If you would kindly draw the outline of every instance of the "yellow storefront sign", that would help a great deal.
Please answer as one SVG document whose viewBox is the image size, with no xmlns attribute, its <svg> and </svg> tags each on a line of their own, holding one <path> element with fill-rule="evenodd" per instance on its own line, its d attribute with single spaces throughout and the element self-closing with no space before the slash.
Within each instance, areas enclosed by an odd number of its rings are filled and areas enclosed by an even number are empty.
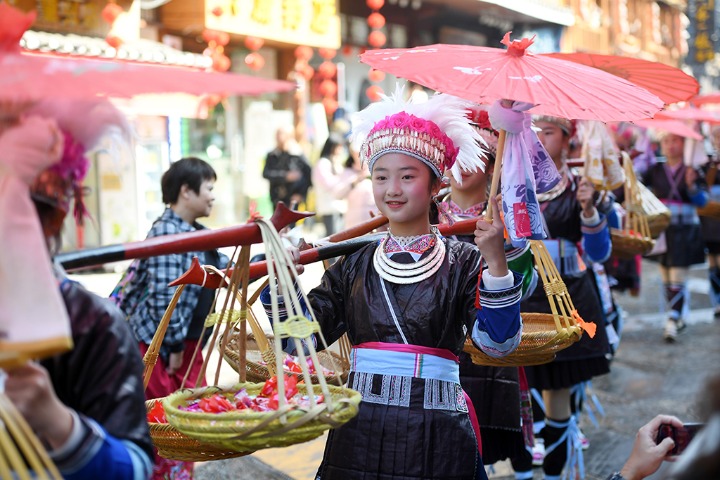
<svg viewBox="0 0 720 480">
<path fill-rule="evenodd" d="M 205 0 L 205 27 L 234 34 L 259 37 L 264 39 L 286 44 L 295 45 L 301 44 L 321 48 L 331 48 L 336 49 L 341 46 L 340 21 L 337 9 L 337 0 Z"/>
</svg>

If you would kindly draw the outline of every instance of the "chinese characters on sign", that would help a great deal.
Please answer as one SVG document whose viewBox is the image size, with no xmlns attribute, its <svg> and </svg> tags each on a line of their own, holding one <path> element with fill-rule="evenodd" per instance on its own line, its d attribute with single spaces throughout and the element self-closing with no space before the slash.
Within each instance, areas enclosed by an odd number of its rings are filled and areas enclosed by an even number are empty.
<svg viewBox="0 0 720 480">
<path fill-rule="evenodd" d="M 687 63 L 696 66 L 702 65 L 714 59 L 716 42 L 715 35 L 715 6 L 716 0 L 690 0 L 688 3 L 687 13 L 690 23 L 688 28 L 689 36 L 689 47 Z"/>
<path fill-rule="evenodd" d="M 205 0 L 205 20 L 207 28 L 242 35 L 246 35 L 289 44 L 302 44 L 314 47 L 336 49 L 340 47 L 340 21 L 337 9 L 337 0 Z"/>
</svg>

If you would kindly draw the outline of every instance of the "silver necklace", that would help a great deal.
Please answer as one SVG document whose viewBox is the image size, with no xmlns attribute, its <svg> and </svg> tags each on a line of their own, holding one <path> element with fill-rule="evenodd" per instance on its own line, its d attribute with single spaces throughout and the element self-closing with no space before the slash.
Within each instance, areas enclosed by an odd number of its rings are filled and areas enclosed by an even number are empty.
<svg viewBox="0 0 720 480">
<path fill-rule="evenodd" d="M 439 236 L 435 233 L 435 243 L 429 255 L 417 262 L 408 264 L 401 263 L 390 260 L 384 250 L 385 244 L 388 240 L 389 236 L 384 239 L 376 248 L 373 259 L 373 266 L 380 277 L 390 282 L 398 284 L 411 284 L 416 283 L 428 278 L 437 272 L 442 265 L 446 251 L 445 244 Z"/>
</svg>

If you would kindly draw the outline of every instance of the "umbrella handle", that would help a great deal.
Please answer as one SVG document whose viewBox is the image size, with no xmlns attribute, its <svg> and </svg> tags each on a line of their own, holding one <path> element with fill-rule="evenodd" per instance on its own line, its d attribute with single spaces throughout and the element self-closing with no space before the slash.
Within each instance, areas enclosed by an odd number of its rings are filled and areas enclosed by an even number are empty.
<svg viewBox="0 0 720 480">
<path fill-rule="evenodd" d="M 503 129 L 499 130 L 498 145 L 496 156 L 495 165 L 490 191 L 487 204 L 487 210 L 485 218 L 486 222 L 492 222 L 493 216 L 492 199 L 496 197 L 498 190 L 500 177 L 501 177 L 506 136 L 506 131 Z"/>
</svg>

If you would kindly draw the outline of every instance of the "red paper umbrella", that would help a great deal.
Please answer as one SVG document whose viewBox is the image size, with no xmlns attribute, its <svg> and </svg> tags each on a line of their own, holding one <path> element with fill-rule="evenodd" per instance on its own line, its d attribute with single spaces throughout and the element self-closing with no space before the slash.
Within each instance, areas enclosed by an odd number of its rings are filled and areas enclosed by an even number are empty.
<svg viewBox="0 0 720 480">
<path fill-rule="evenodd" d="M 37 98 L 45 96 L 62 97 L 85 97 L 98 95 L 128 98 L 139 94 L 154 93 L 174 93 L 234 95 L 256 95 L 268 92 L 288 91 L 295 88 L 295 83 L 238 74 L 202 71 L 195 69 L 116 61 L 0 52 L 0 99 Z"/>
<path fill-rule="evenodd" d="M 698 107 L 708 104 L 720 104 L 720 92 L 708 93 L 710 94 L 699 95 L 689 100 L 690 103 Z"/>
<path fill-rule="evenodd" d="M 699 90 L 699 84 L 696 79 L 677 68 L 661 63 L 636 58 L 619 56 L 585 53 L 551 53 L 544 56 L 570 61 L 599 69 L 627 80 L 653 93 L 667 104 L 685 101 L 697 94 Z"/>
<path fill-rule="evenodd" d="M 702 109 L 700 108 L 682 108 L 684 109 L 672 110 L 665 110 L 656 114 L 655 118 L 703 121 L 713 123 L 720 123 L 720 111 Z"/>
<path fill-rule="evenodd" d="M 526 51 L 534 40 L 528 38 L 511 42 L 507 33 L 502 41 L 509 49 L 441 44 L 405 49 L 372 50 L 361 55 L 361 61 L 377 69 L 415 82 L 432 89 L 482 103 L 488 103 L 504 98 L 536 104 L 529 112 L 568 118 L 607 121 L 633 120 L 652 117 L 665 103 L 658 97 L 622 78 L 591 67 L 542 55 L 536 55 Z"/>
<path fill-rule="evenodd" d="M 654 130 L 666 132 L 693 139 L 698 140 L 703 139 L 702 135 L 681 121 L 672 119 L 664 119 L 655 117 L 657 118 L 640 120 L 634 121 L 633 123 L 641 127 L 653 129 Z"/>
</svg>

